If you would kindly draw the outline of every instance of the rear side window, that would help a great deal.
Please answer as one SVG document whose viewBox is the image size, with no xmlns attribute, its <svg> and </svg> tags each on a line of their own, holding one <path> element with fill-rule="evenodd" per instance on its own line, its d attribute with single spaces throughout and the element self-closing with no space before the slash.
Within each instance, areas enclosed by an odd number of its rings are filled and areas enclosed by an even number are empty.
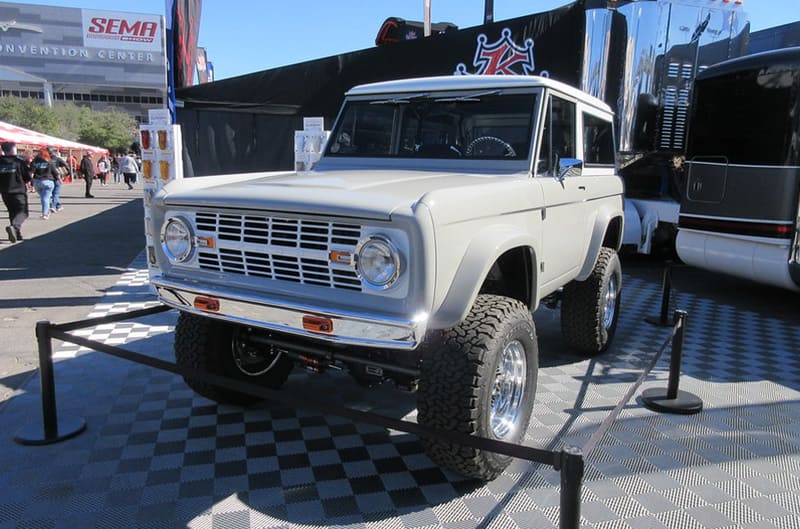
<svg viewBox="0 0 800 529">
<path fill-rule="evenodd" d="M 583 113 L 584 163 L 587 165 L 614 166 L 614 151 L 612 125 L 610 121 L 606 121 L 592 115 Z"/>
</svg>

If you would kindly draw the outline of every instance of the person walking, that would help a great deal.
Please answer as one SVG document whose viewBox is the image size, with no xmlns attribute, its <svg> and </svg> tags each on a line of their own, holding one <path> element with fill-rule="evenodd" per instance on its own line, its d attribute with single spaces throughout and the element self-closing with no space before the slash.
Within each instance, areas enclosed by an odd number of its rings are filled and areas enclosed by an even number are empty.
<svg viewBox="0 0 800 529">
<path fill-rule="evenodd" d="M 107 179 L 110 166 L 107 158 L 104 153 L 100 158 L 97 163 L 97 171 L 98 177 L 103 187 L 107 186 Z"/>
<path fill-rule="evenodd" d="M 51 159 L 50 154 L 47 148 L 42 147 L 37 155 L 32 162 L 32 166 L 34 187 L 40 198 L 42 212 L 41 218 L 45 220 L 49 219 L 49 215 L 51 204 L 51 199 L 55 184 L 59 177 L 57 170 Z"/>
<path fill-rule="evenodd" d="M 119 161 L 121 156 L 120 153 L 114 153 L 110 163 L 111 165 L 111 172 L 113 173 L 113 177 L 114 183 L 119 183 L 121 174 Z"/>
<path fill-rule="evenodd" d="M 120 159 L 120 169 L 123 174 L 125 185 L 126 183 L 129 189 L 133 189 L 132 183 L 136 181 L 136 175 L 138 171 L 138 166 L 136 161 L 133 157 L 133 152 L 129 152 Z"/>
<path fill-rule="evenodd" d="M 85 181 L 85 198 L 95 198 L 91 193 L 91 189 L 95 172 L 93 161 L 92 161 L 90 152 L 86 151 L 80 163 L 80 172 Z"/>
<path fill-rule="evenodd" d="M 29 209 L 27 192 L 31 177 L 23 162 L 17 155 L 16 145 L 12 142 L 1 142 L 0 147 L 1 152 L 0 161 L 0 193 L 8 211 L 10 225 L 5 228 L 11 243 L 23 240 L 21 229 L 22 225 L 29 215 Z"/>
<path fill-rule="evenodd" d="M 68 164 L 60 156 L 58 150 L 54 147 L 49 147 L 48 150 L 57 172 L 58 178 L 55 183 L 51 198 L 50 213 L 61 211 L 63 208 L 60 201 L 60 198 L 62 183 L 70 174 L 71 170 Z"/>
<path fill-rule="evenodd" d="M 30 180 L 27 185 L 28 191 L 29 193 L 33 193 L 35 191 L 31 177 L 33 173 L 33 168 L 32 163 L 33 159 L 33 155 L 31 151 L 25 150 L 21 155 L 18 151 L 18 158 L 22 161 L 25 172 L 28 176 Z"/>
<path fill-rule="evenodd" d="M 70 149 L 70 153 L 67 161 L 70 167 L 70 181 L 74 180 L 79 174 L 80 163 L 75 155 L 74 155 Z"/>
</svg>

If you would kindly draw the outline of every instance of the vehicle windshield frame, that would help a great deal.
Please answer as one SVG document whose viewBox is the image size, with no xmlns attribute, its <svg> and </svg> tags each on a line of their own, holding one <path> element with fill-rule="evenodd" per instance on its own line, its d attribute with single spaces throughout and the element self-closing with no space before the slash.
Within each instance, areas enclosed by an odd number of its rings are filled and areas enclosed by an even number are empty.
<svg viewBox="0 0 800 529">
<path fill-rule="evenodd" d="M 323 158 L 332 161 L 346 160 L 357 161 L 371 160 L 375 162 L 407 160 L 438 164 L 443 161 L 468 163 L 476 166 L 485 166 L 487 161 L 494 166 L 530 167 L 538 113 L 544 92 L 539 86 L 508 89 L 502 88 L 478 91 L 471 89 L 373 94 L 347 97 L 330 135 Z M 369 133 L 373 135 L 378 146 L 361 147 Z M 368 112 L 375 116 L 370 130 Z M 351 135 L 363 135 L 355 141 Z M 365 118 L 361 123 L 356 122 L 359 117 Z"/>
</svg>

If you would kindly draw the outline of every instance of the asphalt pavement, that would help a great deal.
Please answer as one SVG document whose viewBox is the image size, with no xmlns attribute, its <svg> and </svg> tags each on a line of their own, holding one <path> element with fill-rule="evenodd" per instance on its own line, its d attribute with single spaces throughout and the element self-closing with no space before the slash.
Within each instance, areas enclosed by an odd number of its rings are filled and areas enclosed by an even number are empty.
<svg viewBox="0 0 800 529">
<path fill-rule="evenodd" d="M 4 208 L 0 214 L 0 409 L 29 378 L 37 373 L 38 361 L 35 333 L 36 322 L 42 320 L 60 323 L 84 318 L 144 247 L 142 193 L 141 182 L 131 191 L 122 183 L 110 183 L 104 188 L 96 180 L 91 191 L 96 198 L 84 198 L 84 184 L 81 180 L 63 185 L 61 199 L 64 209 L 46 220 L 40 219 L 41 209 L 38 194 L 29 193 L 30 216 L 23 226 L 24 241 L 11 244 L 5 230 L 9 218 Z"/>
</svg>

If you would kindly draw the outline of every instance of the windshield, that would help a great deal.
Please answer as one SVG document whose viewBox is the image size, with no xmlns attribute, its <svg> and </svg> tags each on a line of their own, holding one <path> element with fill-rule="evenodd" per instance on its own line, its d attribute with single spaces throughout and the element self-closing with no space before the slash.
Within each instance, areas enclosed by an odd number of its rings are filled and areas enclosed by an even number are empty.
<svg viewBox="0 0 800 529">
<path fill-rule="evenodd" d="M 695 85 L 695 101 L 686 154 L 691 161 L 724 157 L 729 163 L 747 165 L 794 165 L 800 162 L 800 146 L 797 113 L 800 108 L 800 75 L 792 75 L 785 70 L 774 73 L 755 70 L 703 80 Z"/>
<path fill-rule="evenodd" d="M 529 157 L 533 114 L 537 95 L 533 93 L 504 95 L 497 91 L 487 93 L 446 95 L 438 94 L 421 94 L 382 99 L 348 101 L 329 140 L 326 155 L 334 157 L 369 157 L 458 158 L 524 160 Z"/>
</svg>

